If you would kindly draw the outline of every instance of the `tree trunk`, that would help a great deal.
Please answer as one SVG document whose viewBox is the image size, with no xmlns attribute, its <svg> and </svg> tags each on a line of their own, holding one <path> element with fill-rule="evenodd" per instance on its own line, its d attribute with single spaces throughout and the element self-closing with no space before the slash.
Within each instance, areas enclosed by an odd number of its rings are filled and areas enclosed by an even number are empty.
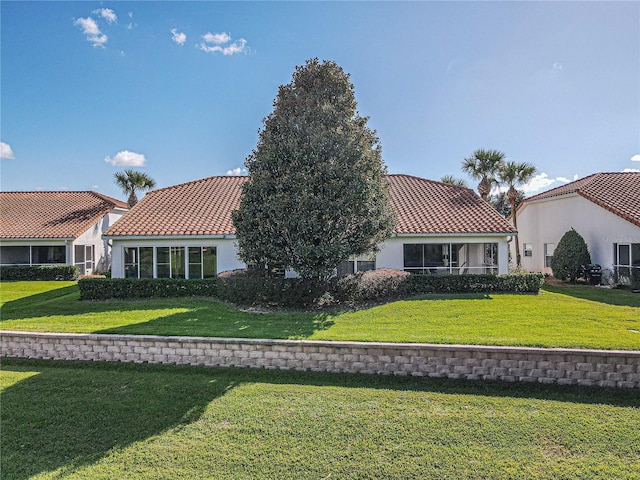
<svg viewBox="0 0 640 480">
<path fill-rule="evenodd" d="M 478 191 L 480 195 L 483 200 L 488 201 L 488 197 L 491 189 L 491 186 L 487 179 L 483 179 L 478 185 Z"/>
<path fill-rule="evenodd" d="M 513 186 L 511 186 L 507 194 L 510 203 L 511 209 L 511 213 L 513 220 L 513 225 L 517 232 L 516 202 L 517 200 L 517 192 Z M 521 260 L 519 242 L 518 234 L 516 232 L 515 239 L 516 265 L 519 267 L 521 266 Z"/>
<path fill-rule="evenodd" d="M 129 208 L 133 208 L 134 205 L 137 204 L 138 200 L 137 196 L 135 192 L 136 191 L 132 191 L 128 199 L 128 204 Z"/>
</svg>

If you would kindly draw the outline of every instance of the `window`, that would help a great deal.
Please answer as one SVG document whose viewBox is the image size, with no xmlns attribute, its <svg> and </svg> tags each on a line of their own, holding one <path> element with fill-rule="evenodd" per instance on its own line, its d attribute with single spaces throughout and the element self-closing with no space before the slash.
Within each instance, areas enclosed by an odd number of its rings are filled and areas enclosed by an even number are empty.
<svg viewBox="0 0 640 480">
<path fill-rule="evenodd" d="M 524 243 L 523 246 L 523 252 L 525 257 L 532 257 L 533 255 L 533 247 L 531 243 Z"/>
<path fill-rule="evenodd" d="M 216 252 L 216 247 L 173 247 L 124 247 L 125 278 L 183 278 L 198 279 L 215 277 L 217 273 Z"/>
<path fill-rule="evenodd" d="M 457 265 L 457 256 L 458 249 L 453 249 L 450 256 L 451 245 L 447 244 L 405 244 L 403 247 L 404 267 L 405 271 L 412 273 L 429 274 L 434 274 L 438 273 L 438 269 L 455 264 Z"/>
<path fill-rule="evenodd" d="M 485 243 L 484 246 L 484 262 L 486 266 L 498 266 L 498 243 Z"/>
<path fill-rule="evenodd" d="M 545 267 L 551 268 L 551 259 L 553 256 L 555 249 L 555 244 L 551 243 L 545 243 L 544 245 L 545 263 Z"/>
<path fill-rule="evenodd" d="M 125 278 L 138 278 L 139 274 L 139 257 L 138 248 L 124 248 L 124 268 Z"/>
<path fill-rule="evenodd" d="M 619 276 L 630 278 L 632 269 L 635 268 L 640 268 L 640 244 L 614 244 L 614 267 Z"/>
<path fill-rule="evenodd" d="M 375 256 L 356 256 L 352 255 L 346 260 L 340 263 L 337 268 L 337 276 L 344 276 L 360 272 L 375 270 Z"/>
<path fill-rule="evenodd" d="M 31 246 L 32 254 L 32 264 L 36 265 L 49 264 L 64 264 L 66 261 L 66 248 L 63 244 L 59 246 Z"/>
<path fill-rule="evenodd" d="M 2 246 L 0 249 L 0 264 L 5 265 L 30 265 L 30 246 Z"/>
</svg>

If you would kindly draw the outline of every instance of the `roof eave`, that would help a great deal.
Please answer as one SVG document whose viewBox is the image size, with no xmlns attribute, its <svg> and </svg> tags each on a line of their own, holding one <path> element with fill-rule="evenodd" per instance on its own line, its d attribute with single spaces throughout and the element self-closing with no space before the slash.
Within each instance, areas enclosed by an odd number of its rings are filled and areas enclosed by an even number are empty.
<svg viewBox="0 0 640 480">
<path fill-rule="evenodd" d="M 176 240 L 199 239 L 236 239 L 236 234 L 202 234 L 194 235 L 190 234 L 178 235 L 113 235 L 103 234 L 102 237 L 107 240 Z"/>
</svg>

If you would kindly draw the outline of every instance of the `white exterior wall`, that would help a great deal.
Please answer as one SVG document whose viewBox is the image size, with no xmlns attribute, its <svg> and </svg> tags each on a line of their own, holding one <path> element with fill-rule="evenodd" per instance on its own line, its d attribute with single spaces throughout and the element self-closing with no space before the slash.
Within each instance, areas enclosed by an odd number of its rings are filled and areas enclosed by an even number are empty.
<svg viewBox="0 0 640 480">
<path fill-rule="evenodd" d="M 111 257 L 108 242 L 102 238 L 103 233 L 126 213 L 126 210 L 114 209 L 89 229 L 73 241 L 73 246 L 78 245 L 94 245 L 94 271 L 102 272 L 107 271 L 110 267 Z M 67 253 L 68 264 L 76 264 L 75 251 L 73 247 Z M 82 270 L 80 274 L 86 274 Z M 94 272 L 85 272 L 89 274 Z"/>
<path fill-rule="evenodd" d="M 129 247 L 211 246 L 215 246 L 217 250 L 217 273 L 237 269 L 245 268 L 247 266 L 237 257 L 237 245 L 234 238 L 214 238 L 210 237 L 188 238 L 142 238 L 112 239 L 112 278 L 124 278 L 124 248 Z M 443 244 L 441 243 L 462 243 L 475 244 L 498 243 L 498 258 L 499 274 L 508 274 L 509 266 L 509 257 L 508 236 L 498 235 L 496 236 L 398 236 L 388 239 L 376 256 L 376 268 L 404 269 L 403 244 L 426 243 Z M 295 272 L 287 272 L 287 276 L 295 276 Z M 477 263 L 482 264 L 483 258 Z"/>
<path fill-rule="evenodd" d="M 498 243 L 498 260 L 499 274 L 506 274 L 509 270 L 509 257 L 508 236 L 501 235 L 491 236 L 442 236 L 426 235 L 422 236 L 416 235 L 399 235 L 391 238 L 386 241 L 376 256 L 376 268 L 387 268 L 400 270 L 404 270 L 404 259 L 403 244 L 426 244 L 430 243 L 435 244 L 452 243 L 459 244 L 463 243 L 468 244 Z M 481 265 L 484 259 L 480 257 L 476 263 Z M 474 263 L 474 259 L 469 259 L 470 263 Z"/>
<path fill-rule="evenodd" d="M 613 243 L 640 243 L 640 228 L 577 194 L 572 194 L 566 196 L 543 200 L 526 204 L 518 213 L 517 218 L 522 266 L 528 271 L 550 273 L 552 269 L 544 267 L 544 243 L 552 243 L 557 245 L 564 233 L 573 228 L 583 237 L 588 246 L 593 263 L 600 264 L 603 268 L 612 269 L 613 261 Z M 534 254 L 530 257 L 524 257 L 523 243 L 532 244 Z M 512 255 L 515 259 L 515 247 L 512 245 Z"/>
<path fill-rule="evenodd" d="M 216 263 L 217 273 L 236 269 L 245 268 L 245 264 L 237 258 L 237 247 L 234 237 L 227 238 L 205 237 L 185 238 L 187 237 L 165 238 L 154 237 L 148 238 L 146 237 L 121 239 L 115 238 L 109 241 L 113 243 L 111 247 L 112 255 L 112 278 L 124 278 L 124 248 L 129 247 L 196 247 L 201 246 L 212 247 L 216 247 Z"/>
</svg>

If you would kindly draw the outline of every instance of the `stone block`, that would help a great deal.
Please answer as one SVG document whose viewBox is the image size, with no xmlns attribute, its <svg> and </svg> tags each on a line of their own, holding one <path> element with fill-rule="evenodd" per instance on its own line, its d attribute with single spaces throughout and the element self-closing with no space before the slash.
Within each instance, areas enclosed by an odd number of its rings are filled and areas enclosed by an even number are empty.
<svg viewBox="0 0 640 480">
<path fill-rule="evenodd" d="M 577 371 L 590 372 L 594 370 L 594 365 L 590 363 L 577 363 L 576 365 L 576 369 Z"/>
<path fill-rule="evenodd" d="M 615 371 L 621 373 L 635 373 L 635 370 L 634 365 L 626 364 L 620 364 L 616 365 Z"/>
</svg>

